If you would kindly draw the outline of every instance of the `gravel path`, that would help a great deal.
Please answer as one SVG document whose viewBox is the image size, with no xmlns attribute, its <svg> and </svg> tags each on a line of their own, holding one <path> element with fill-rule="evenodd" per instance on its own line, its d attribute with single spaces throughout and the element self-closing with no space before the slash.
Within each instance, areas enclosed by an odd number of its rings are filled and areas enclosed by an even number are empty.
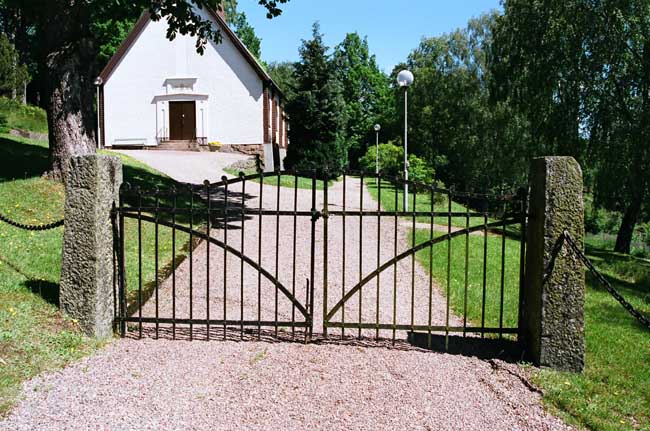
<svg viewBox="0 0 650 431">
<path fill-rule="evenodd" d="M 406 429 L 442 430 L 568 430 L 558 419 L 543 412 L 538 395 L 521 382 L 519 367 L 502 363 L 412 350 L 396 350 L 330 345 L 303 345 L 294 343 L 147 341 L 122 340 L 114 343 L 93 357 L 82 360 L 60 372 L 39 377 L 25 384 L 24 399 L 0 428 L 4 430 L 226 430 L 242 429 L 253 430 L 383 430 Z"/>
<path fill-rule="evenodd" d="M 183 183 L 200 184 L 207 179 L 212 182 L 221 181 L 222 176 L 233 177 L 224 171 L 225 168 L 237 162 L 250 159 L 250 156 L 235 154 L 215 152 L 165 151 L 161 150 L 115 150 L 115 151 L 129 156 L 169 176 L 175 180 Z"/>
</svg>

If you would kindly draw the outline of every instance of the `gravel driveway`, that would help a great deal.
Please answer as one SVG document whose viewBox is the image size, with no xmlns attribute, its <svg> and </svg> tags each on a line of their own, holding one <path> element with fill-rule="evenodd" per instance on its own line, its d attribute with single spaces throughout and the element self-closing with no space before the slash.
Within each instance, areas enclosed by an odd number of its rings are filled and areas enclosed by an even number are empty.
<svg viewBox="0 0 650 431">
<path fill-rule="evenodd" d="M 80 361 L 60 372 L 41 376 L 25 384 L 24 399 L 0 428 L 4 430 L 300 430 L 318 429 L 339 430 L 568 430 L 558 419 L 545 413 L 540 405 L 540 396 L 522 383 L 519 367 L 498 362 L 486 362 L 471 358 L 419 351 L 330 345 L 303 345 L 294 343 L 149 341 L 120 340 L 94 356 Z"/>
<path fill-rule="evenodd" d="M 250 156 L 235 154 L 216 152 L 167 151 L 159 150 L 115 150 L 115 151 L 129 156 L 167 175 L 175 180 L 183 183 L 202 184 L 206 179 L 212 182 L 221 181 L 222 176 L 233 177 L 222 170 L 237 162 L 250 159 Z"/>
</svg>

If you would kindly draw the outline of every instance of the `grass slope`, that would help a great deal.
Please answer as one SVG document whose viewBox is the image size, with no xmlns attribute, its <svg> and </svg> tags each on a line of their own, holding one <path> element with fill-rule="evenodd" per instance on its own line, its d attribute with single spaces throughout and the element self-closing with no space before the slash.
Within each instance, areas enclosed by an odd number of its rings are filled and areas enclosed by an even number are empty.
<svg viewBox="0 0 650 431">
<path fill-rule="evenodd" d="M 26 105 L 10 99 L 0 97 L 0 132 L 5 132 L 11 129 L 17 129 L 47 134 L 47 121 L 45 111 L 34 106 Z"/>
<path fill-rule="evenodd" d="M 99 347 L 98 343 L 82 335 L 74 322 L 57 311 L 63 228 L 42 232 L 21 231 L 0 221 L 0 415 L 7 413 L 15 401 L 22 382 L 42 372 L 59 368 Z M 47 143 L 0 135 L 0 213 L 22 222 L 32 224 L 48 223 L 63 217 L 64 190 L 61 184 L 40 177 L 48 166 Z M 155 256 L 155 226 L 149 223 L 142 223 L 142 276 L 138 271 L 138 220 L 125 220 L 125 227 L 128 237 L 126 253 L 128 294 L 132 303 L 137 298 L 139 281 L 142 280 L 144 299 L 150 294 L 156 277 Z M 170 187 L 175 183 L 171 179 L 125 156 L 121 156 L 124 166 L 125 181 L 144 188 Z M 160 227 L 158 231 L 159 251 L 159 270 L 168 267 L 171 260 L 171 229 Z M 177 261 L 183 258 L 187 237 L 178 234 L 176 246 Z"/>
</svg>

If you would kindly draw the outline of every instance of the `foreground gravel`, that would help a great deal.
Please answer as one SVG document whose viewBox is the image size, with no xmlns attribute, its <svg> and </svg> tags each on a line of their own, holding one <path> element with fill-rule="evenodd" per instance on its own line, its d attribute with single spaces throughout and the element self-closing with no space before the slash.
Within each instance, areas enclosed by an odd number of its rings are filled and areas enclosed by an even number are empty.
<svg viewBox="0 0 650 431">
<path fill-rule="evenodd" d="M 25 384 L 23 399 L 8 419 L 0 424 L 2 430 L 223 430 L 246 429 L 252 430 L 317 429 L 340 430 L 419 429 L 442 430 L 562 430 L 569 429 L 557 419 L 545 413 L 539 403 L 539 394 L 530 390 L 520 379 L 521 370 L 515 365 L 420 351 L 333 345 L 305 345 L 293 343 L 119 340 L 96 355 L 81 361 L 59 372 L 38 377 Z"/>
</svg>

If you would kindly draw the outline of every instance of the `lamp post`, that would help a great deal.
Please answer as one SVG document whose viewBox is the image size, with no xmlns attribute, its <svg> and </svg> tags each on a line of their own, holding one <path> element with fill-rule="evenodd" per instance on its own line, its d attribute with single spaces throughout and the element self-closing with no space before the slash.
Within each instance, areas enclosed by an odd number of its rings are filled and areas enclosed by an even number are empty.
<svg viewBox="0 0 650 431">
<path fill-rule="evenodd" d="M 405 182 L 404 187 L 404 211 L 408 211 L 408 138 L 408 88 L 414 83 L 414 77 L 413 73 L 407 70 L 402 70 L 398 75 L 397 79 L 398 85 L 404 89 L 404 101 L 405 105 L 404 116 L 404 178 Z"/>
<path fill-rule="evenodd" d="M 376 132 L 376 169 L 377 181 L 379 181 L 378 177 L 379 175 L 380 168 L 379 167 L 379 151 L 378 147 L 379 143 L 379 133 L 381 129 L 381 128 L 380 124 L 376 124 L 374 127 L 374 131 Z"/>
<path fill-rule="evenodd" d="M 96 87 L 96 95 L 97 117 L 97 131 L 96 144 L 98 149 L 100 149 L 101 141 L 101 134 L 100 111 L 100 88 L 103 83 L 103 78 L 99 77 L 93 82 Z"/>
</svg>

